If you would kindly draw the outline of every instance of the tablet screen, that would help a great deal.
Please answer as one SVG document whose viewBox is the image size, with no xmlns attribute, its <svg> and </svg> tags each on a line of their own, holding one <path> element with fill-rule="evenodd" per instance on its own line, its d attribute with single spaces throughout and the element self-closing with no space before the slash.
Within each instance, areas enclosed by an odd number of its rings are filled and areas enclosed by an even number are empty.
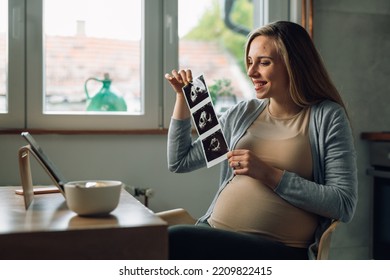
<svg viewBox="0 0 390 280">
<path fill-rule="evenodd" d="M 62 175 L 58 169 L 51 161 L 29 132 L 22 132 L 21 134 L 27 141 L 30 144 L 31 148 L 45 166 L 50 173 L 56 181 L 59 186 L 60 186 L 62 191 L 64 191 L 63 186 L 66 182 L 65 178 Z"/>
</svg>

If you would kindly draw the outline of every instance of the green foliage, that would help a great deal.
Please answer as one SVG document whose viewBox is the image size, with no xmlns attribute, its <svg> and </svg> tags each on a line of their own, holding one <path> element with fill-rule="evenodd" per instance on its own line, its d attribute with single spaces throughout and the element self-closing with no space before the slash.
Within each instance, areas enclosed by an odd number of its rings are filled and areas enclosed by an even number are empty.
<svg viewBox="0 0 390 280">
<path fill-rule="evenodd" d="M 205 12 L 199 21 L 199 24 L 188 33 L 184 38 L 188 40 L 218 41 L 220 45 L 225 47 L 228 52 L 236 59 L 239 64 L 241 69 L 245 74 L 244 54 L 244 50 L 246 39 L 246 37 L 230 30 L 224 24 L 221 13 L 221 8 L 218 0 L 212 0 L 212 5 L 210 9 Z M 253 5 L 251 0 L 236 0 L 231 17 L 234 23 L 245 26 L 249 29 L 251 29 L 253 25 Z"/>
<path fill-rule="evenodd" d="M 212 0 L 212 4 L 211 8 L 204 13 L 199 21 L 198 25 L 191 30 L 184 38 L 185 39 L 189 40 L 208 41 L 212 41 L 221 36 L 225 29 L 223 21 L 221 19 L 221 14 L 219 5 L 217 0 Z"/>
<path fill-rule="evenodd" d="M 222 96 L 233 96 L 233 88 L 231 85 L 231 80 L 227 79 L 218 79 L 220 80 L 215 80 L 215 83 L 212 85 L 208 87 L 210 94 L 210 96 L 214 104 L 216 103 L 217 97 Z"/>
</svg>

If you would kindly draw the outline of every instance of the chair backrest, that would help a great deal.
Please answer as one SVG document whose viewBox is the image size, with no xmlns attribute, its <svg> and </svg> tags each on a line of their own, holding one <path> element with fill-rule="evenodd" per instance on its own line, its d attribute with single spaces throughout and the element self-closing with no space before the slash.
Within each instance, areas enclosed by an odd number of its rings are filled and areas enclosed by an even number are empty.
<svg viewBox="0 0 390 280">
<path fill-rule="evenodd" d="M 319 243 L 317 256 L 317 260 L 327 260 L 329 256 L 331 240 L 332 234 L 336 228 L 340 221 L 336 220 L 333 220 L 331 224 L 329 226 L 324 232 L 321 237 Z"/>
</svg>

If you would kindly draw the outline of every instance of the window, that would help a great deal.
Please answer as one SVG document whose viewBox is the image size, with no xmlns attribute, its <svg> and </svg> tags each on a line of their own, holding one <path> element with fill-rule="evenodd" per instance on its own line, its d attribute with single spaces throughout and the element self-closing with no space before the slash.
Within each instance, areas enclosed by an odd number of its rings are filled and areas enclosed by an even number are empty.
<svg viewBox="0 0 390 280">
<path fill-rule="evenodd" d="M 243 0 L 209 1 L 205 0 L 188 3 L 188 1 L 183 0 L 179 0 L 178 26 L 179 38 L 179 68 L 191 68 L 195 76 L 203 74 L 208 85 L 217 113 L 221 113 L 242 99 L 253 98 L 255 94 L 246 75 L 244 60 L 244 48 L 247 36 L 254 26 L 254 10 L 253 1 Z M 191 11 L 191 14 L 184 12 Z"/>
<path fill-rule="evenodd" d="M 154 34 L 160 23 L 162 6 L 159 2 L 135 0 L 131 1 L 121 0 L 110 1 L 106 0 L 93 1 L 87 0 L 71 1 L 53 0 L 49 1 L 32 0 L 26 1 L 27 21 L 27 58 L 27 92 L 27 127 L 32 128 L 85 130 L 130 129 L 159 128 L 160 116 L 159 112 L 161 92 L 157 86 L 163 82 L 156 70 L 160 69 L 159 40 L 162 34 Z M 151 64 L 148 59 L 156 64 Z"/>
<path fill-rule="evenodd" d="M 44 1 L 43 12 L 44 48 L 44 67 L 45 71 L 44 84 L 44 113 L 48 114 L 60 112 L 64 114 L 70 114 L 92 112 L 96 113 L 119 112 L 132 115 L 144 114 L 143 101 L 140 82 L 141 62 L 140 56 L 141 50 L 141 0 L 113 0 L 109 2 L 102 0 L 79 0 L 57 1 Z"/>
<path fill-rule="evenodd" d="M 269 17 L 262 13 L 274 2 L 282 3 L 287 0 L 270 1 L 266 0 L 200 0 L 196 1 L 180 0 L 46 0 L 0 0 L 0 128 L 63 130 L 129 130 L 167 128 L 174 103 L 174 95 L 163 74 L 175 68 L 192 68 L 195 75 L 204 73 L 210 90 L 214 92 L 229 91 L 235 100 L 251 97 L 252 93 L 243 69 L 243 45 L 245 41 L 245 31 L 263 23 L 264 19 Z M 233 103 L 221 99 L 215 103 L 221 112 Z M 238 25 L 244 32 L 236 32 Z"/>
</svg>

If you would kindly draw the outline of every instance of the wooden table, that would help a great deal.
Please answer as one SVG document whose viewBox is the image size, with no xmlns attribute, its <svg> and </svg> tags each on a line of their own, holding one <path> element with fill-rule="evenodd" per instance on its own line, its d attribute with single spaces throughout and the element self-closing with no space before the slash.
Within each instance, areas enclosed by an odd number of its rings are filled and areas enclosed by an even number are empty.
<svg viewBox="0 0 390 280">
<path fill-rule="evenodd" d="M 15 190 L 21 187 L 0 187 L 0 259 L 16 260 L 21 259 L 57 260 L 66 259 L 73 260 L 86 259 L 166 259 L 168 249 L 167 224 L 127 192 L 123 190 L 121 194 L 119 205 L 109 216 L 101 217 L 82 217 L 71 211 L 67 207 L 65 199 L 61 193 L 35 195 L 34 200 L 27 211 L 25 210 L 23 196 L 15 194 Z"/>
</svg>

